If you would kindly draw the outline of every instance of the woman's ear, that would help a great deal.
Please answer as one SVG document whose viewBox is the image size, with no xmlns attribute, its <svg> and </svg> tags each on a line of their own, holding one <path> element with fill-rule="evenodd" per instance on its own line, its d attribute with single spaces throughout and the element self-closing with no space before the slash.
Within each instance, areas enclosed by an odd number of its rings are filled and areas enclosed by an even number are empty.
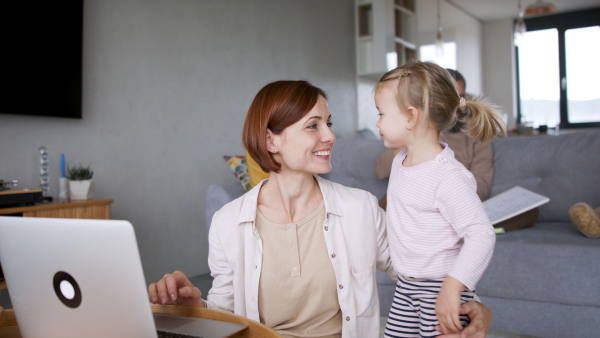
<svg viewBox="0 0 600 338">
<path fill-rule="evenodd" d="M 277 151 L 277 147 L 275 143 L 275 136 L 270 129 L 267 129 L 266 141 L 267 145 L 267 150 L 272 153 L 276 153 Z"/>
<path fill-rule="evenodd" d="M 406 110 L 407 119 L 407 123 L 406 128 L 410 130 L 414 129 L 414 128 L 417 124 L 419 120 L 419 112 L 417 108 L 413 106 L 409 106 Z"/>
</svg>

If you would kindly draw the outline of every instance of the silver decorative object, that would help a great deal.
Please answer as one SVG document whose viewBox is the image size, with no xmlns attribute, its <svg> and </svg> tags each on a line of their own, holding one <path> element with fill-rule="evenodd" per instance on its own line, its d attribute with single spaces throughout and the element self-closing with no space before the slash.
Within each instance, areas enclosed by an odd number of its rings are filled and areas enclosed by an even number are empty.
<svg viewBox="0 0 600 338">
<path fill-rule="evenodd" d="M 42 196 L 47 197 L 49 196 L 49 156 L 46 148 L 43 146 L 39 148 L 39 154 L 40 176 L 40 188 L 42 191 Z"/>
</svg>

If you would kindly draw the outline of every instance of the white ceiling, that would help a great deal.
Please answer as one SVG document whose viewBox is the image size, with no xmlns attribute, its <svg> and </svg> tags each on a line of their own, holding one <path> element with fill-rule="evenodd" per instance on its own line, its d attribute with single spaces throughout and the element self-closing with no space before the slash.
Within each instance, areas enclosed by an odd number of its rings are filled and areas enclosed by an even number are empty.
<svg viewBox="0 0 600 338">
<path fill-rule="evenodd" d="M 518 0 L 442 0 L 457 7 L 480 21 L 488 21 L 492 20 L 516 18 L 518 15 Z M 566 12 L 596 7 L 600 7 L 600 0 L 544 0 L 554 4 L 557 8 L 557 13 Z M 521 5 L 524 9 L 538 0 L 521 0 Z"/>
</svg>

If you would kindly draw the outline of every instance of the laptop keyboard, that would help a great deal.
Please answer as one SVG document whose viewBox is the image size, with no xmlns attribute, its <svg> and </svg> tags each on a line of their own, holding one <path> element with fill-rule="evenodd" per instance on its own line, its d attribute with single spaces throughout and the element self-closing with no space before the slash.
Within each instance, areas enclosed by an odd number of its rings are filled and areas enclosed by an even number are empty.
<svg viewBox="0 0 600 338">
<path fill-rule="evenodd" d="M 195 336 L 177 333 L 169 332 L 158 330 L 157 329 L 158 338 L 204 338 L 200 336 Z"/>
</svg>

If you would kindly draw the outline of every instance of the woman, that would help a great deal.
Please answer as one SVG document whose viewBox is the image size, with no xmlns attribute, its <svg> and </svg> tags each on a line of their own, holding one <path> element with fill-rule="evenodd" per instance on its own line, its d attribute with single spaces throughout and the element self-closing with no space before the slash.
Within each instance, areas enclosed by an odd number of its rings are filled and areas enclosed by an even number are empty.
<svg viewBox="0 0 600 338">
<path fill-rule="evenodd" d="M 175 272 L 148 286 L 151 303 L 175 303 L 212 308 L 235 313 L 265 324 L 284 336 L 299 337 L 379 337 L 380 320 L 375 268 L 384 271 L 393 279 L 398 278 L 391 265 L 385 228 L 385 217 L 375 197 L 366 191 L 342 186 L 313 175 L 329 172 L 331 168 L 330 157 L 336 139 L 332 130 L 325 92 L 305 81 L 277 81 L 266 86 L 259 91 L 249 109 L 243 131 L 244 146 L 264 171 L 271 173 L 270 177 L 241 197 L 229 203 L 214 215 L 209 236 L 209 264 L 214 281 L 206 300 L 201 299 L 201 292 L 190 283 L 183 273 Z M 490 310 L 475 302 L 465 306 L 465 311 L 471 311 L 472 323 L 469 329 L 484 335 L 491 320 Z"/>
</svg>

